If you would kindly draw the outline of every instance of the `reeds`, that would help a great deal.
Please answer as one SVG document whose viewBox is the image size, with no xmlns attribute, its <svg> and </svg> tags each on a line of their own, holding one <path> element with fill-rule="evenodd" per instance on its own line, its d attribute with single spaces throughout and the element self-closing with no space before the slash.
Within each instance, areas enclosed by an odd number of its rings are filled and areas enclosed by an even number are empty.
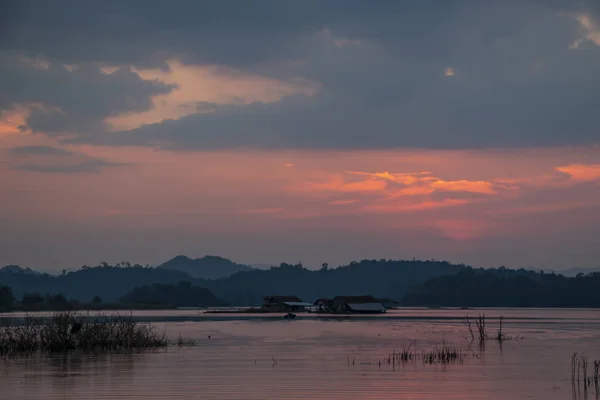
<svg viewBox="0 0 600 400">
<path fill-rule="evenodd" d="M 176 344 L 179 347 L 192 347 L 196 345 L 196 344 L 195 340 L 189 339 L 185 339 L 179 334 Z"/>
<path fill-rule="evenodd" d="M 587 393 L 587 389 L 594 385 L 596 392 L 600 392 L 600 360 L 592 360 L 593 371 L 588 371 L 589 361 L 585 355 L 575 352 L 572 356 L 571 361 L 571 380 L 574 393 L 577 387 L 578 390 L 583 382 L 584 393 Z"/>
<path fill-rule="evenodd" d="M 421 362 L 424 364 L 463 364 L 465 356 L 462 350 L 454 346 L 447 345 L 444 340 L 441 346 L 437 346 L 431 349 L 418 352 L 416 349 L 416 341 L 413 340 L 408 347 L 404 346 L 398 351 L 394 350 L 381 360 L 374 364 L 380 367 L 383 365 L 390 365 L 394 368 L 398 365 L 405 365 L 410 363 Z M 352 359 L 352 365 L 355 365 L 355 359 Z M 350 365 L 350 358 L 348 358 L 348 365 Z M 368 365 L 374 365 L 369 362 Z"/>
<path fill-rule="evenodd" d="M 464 318 L 463 323 L 467 328 L 472 341 L 476 340 L 476 339 L 483 343 L 490 338 L 486 326 L 486 319 L 485 314 L 480 314 L 475 320 L 475 330 L 471 320 L 468 315 Z M 491 338 L 500 342 L 507 340 L 516 340 L 524 338 L 518 335 L 514 338 L 511 336 L 507 336 L 503 331 L 503 316 L 499 316 L 499 327 L 496 335 Z"/>
<path fill-rule="evenodd" d="M 14 319 L 5 319 L 0 329 L 0 355 L 6 355 L 15 353 L 50 352 L 62 352 L 72 350 L 78 350 L 91 352 L 163 347 L 168 344 L 164 333 L 159 333 L 153 325 L 136 322 L 131 316 L 111 315 L 102 315 L 92 318 L 87 318 L 80 314 L 71 312 L 58 312 L 49 317 L 27 315 L 21 322 Z"/>
</svg>

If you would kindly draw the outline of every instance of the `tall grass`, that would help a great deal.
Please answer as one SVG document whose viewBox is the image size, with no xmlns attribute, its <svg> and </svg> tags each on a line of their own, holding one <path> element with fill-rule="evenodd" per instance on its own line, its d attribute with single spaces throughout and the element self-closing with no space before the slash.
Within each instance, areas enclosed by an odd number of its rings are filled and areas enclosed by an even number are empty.
<svg viewBox="0 0 600 400">
<path fill-rule="evenodd" d="M 461 349 L 454 346 L 447 345 L 444 340 L 441 346 L 437 346 L 432 349 L 419 352 L 416 349 L 416 341 L 413 340 L 408 347 L 403 346 L 401 350 L 397 351 L 395 350 L 382 360 L 378 362 L 378 365 L 391 365 L 394 367 L 401 364 L 407 364 L 413 362 L 421 361 L 425 364 L 463 364 L 465 356 Z"/>
<path fill-rule="evenodd" d="M 514 338 L 511 336 L 506 335 L 503 331 L 503 316 L 499 316 L 499 327 L 495 335 L 490 337 L 486 325 L 486 318 L 485 314 L 481 314 L 474 320 L 475 324 L 475 329 L 471 320 L 468 315 L 464 318 L 463 323 L 467 328 L 472 341 L 476 340 L 476 339 L 483 343 L 490 338 L 501 342 L 505 340 L 517 340 L 523 338 L 518 336 Z"/>
<path fill-rule="evenodd" d="M 584 355 L 576 352 L 572 354 L 571 363 L 571 379 L 574 394 L 577 387 L 578 391 L 583 383 L 584 394 L 593 384 L 598 395 L 600 392 L 600 360 L 592 360 L 593 371 L 589 371 L 589 359 Z"/>
<path fill-rule="evenodd" d="M 153 325 L 136 322 L 131 316 L 111 315 L 101 315 L 94 317 L 84 317 L 80 313 L 66 312 L 57 312 L 50 317 L 28 315 L 23 319 L 10 318 L 4 319 L 0 327 L 0 356 L 15 353 L 48 352 L 61 352 L 72 350 L 91 351 L 131 350 L 135 349 L 163 347 L 168 344 L 164 333 L 159 333 Z"/>
</svg>

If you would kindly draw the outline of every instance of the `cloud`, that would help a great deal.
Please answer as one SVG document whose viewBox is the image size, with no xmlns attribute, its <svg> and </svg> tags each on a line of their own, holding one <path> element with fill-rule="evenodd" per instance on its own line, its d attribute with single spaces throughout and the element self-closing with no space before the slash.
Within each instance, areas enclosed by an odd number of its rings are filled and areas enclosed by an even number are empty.
<svg viewBox="0 0 600 400">
<path fill-rule="evenodd" d="M 429 183 L 431 187 L 435 190 L 449 191 L 454 192 L 465 192 L 483 194 L 495 194 L 496 192 L 493 187 L 494 186 L 492 182 L 482 181 L 470 181 L 466 180 L 450 181 L 446 181 L 439 179 L 432 178 Z"/>
<path fill-rule="evenodd" d="M 334 200 L 329 202 L 329 204 L 334 205 L 344 205 L 353 204 L 358 202 L 361 200 L 353 199 L 349 199 L 345 200 Z"/>
<path fill-rule="evenodd" d="M 62 156 L 69 156 L 75 154 L 70 151 L 63 148 L 53 147 L 49 146 L 31 145 L 33 146 L 28 146 L 14 147 L 9 150 L 11 154 L 16 155 L 39 155 Z"/>
<path fill-rule="evenodd" d="M 71 164 L 60 165 L 52 164 L 37 164 L 25 163 L 16 165 L 12 168 L 15 170 L 45 173 L 95 173 L 107 167 L 122 166 L 129 164 L 117 163 L 113 163 L 101 160 L 89 160 L 87 161 L 78 162 Z"/>
<path fill-rule="evenodd" d="M 323 190 L 337 192 L 379 192 L 384 190 L 388 187 L 385 181 L 374 179 L 360 180 L 362 181 L 347 182 L 340 178 L 335 178 L 332 180 L 315 183 L 308 183 L 307 186 L 316 190 Z"/>
<path fill-rule="evenodd" d="M 203 104 L 226 104 L 245 105 L 253 102 L 270 103 L 279 101 L 282 97 L 298 93 L 308 96 L 314 95 L 318 89 L 318 83 L 300 79 L 283 81 L 223 67 L 186 65 L 177 60 L 170 60 L 166 62 L 168 69 L 155 68 L 151 69 L 133 69 L 142 79 L 149 82 L 162 82 L 175 88 L 169 92 L 158 94 L 152 97 L 152 107 L 147 110 L 128 112 L 109 117 L 105 120 L 113 130 L 132 129 L 152 123 L 159 123 L 167 119 L 176 120 L 186 116 L 201 113 L 210 113 L 215 110 L 211 107 L 203 107 Z"/>
<path fill-rule="evenodd" d="M 578 20 L 581 26 L 584 31 L 584 35 L 576 40 L 571 44 L 571 48 L 581 48 L 586 42 L 590 42 L 595 45 L 600 46 L 600 27 L 597 22 L 590 14 L 583 13 L 576 16 L 577 22 Z"/>
<path fill-rule="evenodd" d="M 81 64 L 75 69 L 66 68 L 60 63 L 48 61 L 40 67 L 40 62 L 20 53 L 0 52 L 0 85 L 3 89 L 0 93 L 0 111 L 6 112 L 20 106 L 26 108 L 25 123 L 31 130 L 51 135 L 70 133 L 102 132 L 106 129 L 104 118 L 127 111 L 143 111 L 152 107 L 151 98 L 155 95 L 169 93 L 175 86 L 152 80 L 144 80 L 128 67 L 120 67 L 110 75 L 102 73 L 99 66 L 92 64 Z"/>
<path fill-rule="evenodd" d="M 120 162 L 110 161 L 97 158 L 63 148 L 43 145 L 30 145 L 13 147 L 6 150 L 9 165 L 12 170 L 45 173 L 96 173 L 108 167 L 126 166 L 131 164 Z"/>
<path fill-rule="evenodd" d="M 386 203 L 372 204 L 364 207 L 363 210 L 379 213 L 391 213 L 389 214 L 399 213 L 423 211 L 449 207 L 462 206 L 469 204 L 470 202 L 465 199 L 456 199 L 448 198 L 439 201 L 427 200 L 422 202 L 408 203 L 404 202 L 396 203 Z"/>
<path fill-rule="evenodd" d="M 600 180 L 600 164 L 574 164 L 570 165 L 558 167 L 557 166 L 556 170 L 563 173 L 569 175 L 572 180 L 580 182 L 586 182 Z"/>
<path fill-rule="evenodd" d="M 283 212 L 286 210 L 283 208 L 278 207 L 274 207 L 272 208 L 264 208 L 250 209 L 240 210 L 239 213 L 244 214 L 278 214 Z"/>
<path fill-rule="evenodd" d="M 600 103 L 600 49 L 595 45 L 587 51 L 574 51 L 568 46 L 582 37 L 582 26 L 587 40 L 595 41 L 599 11 L 595 1 L 567 2 L 437 2 L 434 8 L 413 2 L 387 2 L 366 6 L 362 1 L 306 1 L 291 5 L 267 0 L 227 7 L 218 1 L 183 1 L 175 5 L 141 2 L 92 2 L 66 1 L 61 8 L 24 0 L 7 3 L 3 21 L 1 83 L 10 89 L 0 99 L 1 110 L 23 103 L 40 102 L 54 110 L 33 110 L 26 122 L 33 131 L 54 135 L 69 133 L 68 143 L 159 146 L 171 149 L 204 150 L 232 148 L 307 149 L 473 148 L 559 146 L 597 143 L 600 116 L 591 105 Z M 211 81 L 216 86 L 204 88 Z"/>
</svg>

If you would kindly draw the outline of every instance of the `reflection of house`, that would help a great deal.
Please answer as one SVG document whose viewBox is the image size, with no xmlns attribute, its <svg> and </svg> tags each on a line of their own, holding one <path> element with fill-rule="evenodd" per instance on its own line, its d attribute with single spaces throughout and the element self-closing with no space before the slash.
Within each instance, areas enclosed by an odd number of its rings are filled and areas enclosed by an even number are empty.
<svg viewBox="0 0 600 400">
<path fill-rule="evenodd" d="M 266 311 L 273 312 L 280 312 L 305 311 L 306 307 L 310 307 L 312 305 L 310 303 L 304 302 L 299 298 L 295 296 L 265 296 L 263 299 L 263 304 L 262 309 Z"/>
<path fill-rule="evenodd" d="M 338 296 L 331 300 L 329 307 L 330 311 L 334 313 L 359 313 L 363 314 L 368 313 L 384 313 L 386 310 L 384 306 L 377 300 L 368 294 L 367 296 Z"/>
<path fill-rule="evenodd" d="M 390 299 L 386 299 L 388 298 L 384 299 L 376 299 L 387 309 L 391 309 L 396 307 L 400 305 L 397 301 Z"/>
<path fill-rule="evenodd" d="M 331 299 L 326 298 L 322 298 L 316 300 L 313 305 L 316 312 L 328 312 L 330 311 L 329 307 L 331 300 Z"/>
</svg>

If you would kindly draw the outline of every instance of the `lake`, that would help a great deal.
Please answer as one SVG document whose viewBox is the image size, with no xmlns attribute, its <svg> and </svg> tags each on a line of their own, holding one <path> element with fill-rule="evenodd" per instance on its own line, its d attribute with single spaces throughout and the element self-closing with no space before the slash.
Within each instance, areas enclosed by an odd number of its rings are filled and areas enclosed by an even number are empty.
<svg viewBox="0 0 600 400">
<path fill-rule="evenodd" d="M 283 320 L 281 315 L 205 314 L 199 310 L 153 311 L 134 311 L 133 315 L 141 320 L 150 321 L 174 340 L 179 336 L 196 341 L 193 347 L 170 346 L 166 349 L 128 354 L 74 354 L 50 356 L 13 357 L 0 360 L 0 399 L 24 399 L 281 399 L 473 399 L 600 399 L 593 386 L 585 392 L 582 384 L 573 392 L 571 377 L 571 357 L 574 352 L 583 352 L 592 360 L 600 359 L 600 310 L 576 309 L 494 309 L 462 310 L 398 309 L 379 316 L 328 317 L 311 314 L 299 314 L 296 320 Z M 386 363 L 389 354 L 412 343 L 418 354 L 446 344 L 460 348 L 463 356 L 462 362 L 444 364 L 415 361 Z M 482 350 L 478 342 L 470 343 L 470 336 L 463 322 L 465 315 L 475 316 L 485 312 L 490 335 L 497 331 L 499 315 L 504 317 L 503 332 L 520 340 L 488 341 Z"/>
</svg>

